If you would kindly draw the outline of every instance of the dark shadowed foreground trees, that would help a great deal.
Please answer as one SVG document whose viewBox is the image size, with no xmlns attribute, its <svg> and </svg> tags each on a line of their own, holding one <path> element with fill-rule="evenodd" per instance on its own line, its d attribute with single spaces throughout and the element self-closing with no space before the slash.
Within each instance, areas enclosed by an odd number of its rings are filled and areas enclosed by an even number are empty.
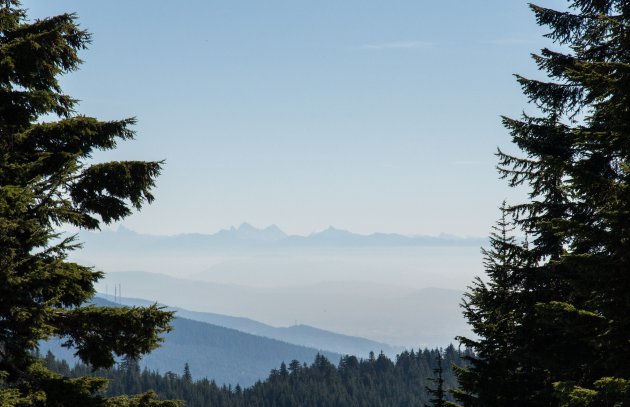
<svg viewBox="0 0 630 407">
<path fill-rule="evenodd" d="M 78 247 L 72 238 L 56 233 L 58 226 L 65 224 L 86 229 L 97 229 L 101 223 L 109 223 L 123 218 L 153 199 L 150 191 L 160 170 L 159 162 L 115 162 L 86 164 L 94 151 L 114 149 L 117 141 L 133 139 L 132 119 L 106 122 L 74 114 L 75 100 L 62 92 L 58 82 L 59 75 L 76 69 L 80 62 L 76 52 L 89 44 L 89 34 L 79 28 L 74 15 L 68 14 L 29 22 L 18 1 L 8 0 L 0 4 L 0 406 L 27 406 L 153 405 L 149 394 L 135 399 L 120 398 L 109 401 L 94 395 L 106 382 L 97 378 L 66 378 L 45 368 L 33 355 L 39 340 L 55 337 L 63 338 L 67 346 L 75 347 L 77 356 L 95 368 L 112 366 L 115 354 L 136 357 L 158 346 L 160 333 L 168 330 L 172 315 L 155 306 L 144 308 L 115 308 L 82 306 L 94 293 L 93 285 L 102 275 L 90 268 L 67 261 L 67 253 Z"/>
<path fill-rule="evenodd" d="M 499 171 L 512 187 L 529 187 L 529 202 L 503 208 L 503 217 L 492 237 L 492 247 L 486 254 L 487 282 L 478 280 L 469 292 L 465 305 L 465 313 L 479 339 L 461 339 L 477 353 L 469 368 L 460 371 L 461 388 L 455 396 L 466 406 L 613 406 L 630 405 L 630 206 L 630 0 L 573 0 L 567 13 L 532 5 L 538 23 L 550 28 L 549 38 L 561 46 L 559 51 L 544 49 L 533 59 L 549 78 L 543 81 L 517 77 L 525 93 L 539 110 L 538 116 L 524 115 L 519 119 L 503 119 L 522 155 L 518 157 L 499 152 Z"/>
</svg>

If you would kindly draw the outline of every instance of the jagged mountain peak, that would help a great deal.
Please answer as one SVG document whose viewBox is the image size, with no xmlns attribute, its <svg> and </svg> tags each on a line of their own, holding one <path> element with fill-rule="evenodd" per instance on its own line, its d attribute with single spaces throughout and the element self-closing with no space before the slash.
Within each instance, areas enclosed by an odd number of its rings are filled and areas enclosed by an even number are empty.
<svg viewBox="0 0 630 407">
<path fill-rule="evenodd" d="M 244 232 L 255 232 L 260 231 L 263 229 L 259 229 L 246 222 L 242 222 L 237 228 L 232 227 L 232 229 L 234 229 L 239 232 L 243 233 Z"/>
<path fill-rule="evenodd" d="M 277 242 L 287 237 L 287 235 L 279 228 L 274 224 L 264 228 L 258 228 L 246 222 L 243 222 L 237 227 L 232 226 L 228 231 L 224 231 L 224 235 L 226 233 L 241 240 L 248 240 L 270 242 Z"/>
</svg>

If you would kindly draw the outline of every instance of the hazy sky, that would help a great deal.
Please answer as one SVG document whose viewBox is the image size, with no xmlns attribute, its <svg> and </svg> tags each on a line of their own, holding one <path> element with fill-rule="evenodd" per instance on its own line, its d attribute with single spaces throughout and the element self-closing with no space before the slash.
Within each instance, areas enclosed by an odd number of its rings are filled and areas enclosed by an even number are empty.
<svg viewBox="0 0 630 407">
<path fill-rule="evenodd" d="M 551 43 L 540 36 L 546 30 L 537 26 L 524 0 L 439 0 L 337 0 L 105 1 L 65 0 L 45 1 L 23 1 L 32 18 L 77 11 L 81 25 L 93 33 L 93 44 L 81 54 L 85 65 L 64 79 L 65 91 L 82 100 L 78 112 L 105 120 L 137 116 L 137 141 L 122 143 L 117 151 L 94 158 L 167 160 L 156 191 L 156 203 L 124 221 L 127 227 L 140 232 L 162 234 L 210 232 L 246 221 L 258 226 L 276 224 L 289 233 L 307 234 L 333 225 L 361 233 L 381 231 L 414 234 L 486 235 L 498 214 L 497 208 L 503 198 L 518 199 L 496 175 L 494 153 L 498 145 L 510 150 L 509 137 L 500 122 L 500 115 L 518 116 L 523 110 L 532 111 L 511 74 L 540 76 L 528 55 Z M 539 1 L 539 5 L 560 7 L 565 1 Z"/>
</svg>

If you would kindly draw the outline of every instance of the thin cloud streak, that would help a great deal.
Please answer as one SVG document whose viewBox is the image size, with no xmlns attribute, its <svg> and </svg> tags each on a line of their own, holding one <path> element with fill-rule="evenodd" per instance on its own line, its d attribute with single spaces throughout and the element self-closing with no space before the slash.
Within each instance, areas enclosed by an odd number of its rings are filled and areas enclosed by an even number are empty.
<svg viewBox="0 0 630 407">
<path fill-rule="evenodd" d="M 433 47 L 435 45 L 433 42 L 425 41 L 400 41 L 396 42 L 376 43 L 363 45 L 359 48 L 364 49 L 376 50 L 397 49 L 417 49 L 421 48 L 424 49 Z"/>
<path fill-rule="evenodd" d="M 528 45 L 536 42 L 532 39 L 520 38 L 499 38 L 495 39 L 487 40 L 480 41 L 480 44 L 490 45 L 503 46 L 527 45 Z"/>
<path fill-rule="evenodd" d="M 453 165 L 458 166 L 466 166 L 479 165 L 484 163 L 483 161 L 475 160 L 458 160 L 460 161 L 456 161 L 452 162 Z"/>
</svg>

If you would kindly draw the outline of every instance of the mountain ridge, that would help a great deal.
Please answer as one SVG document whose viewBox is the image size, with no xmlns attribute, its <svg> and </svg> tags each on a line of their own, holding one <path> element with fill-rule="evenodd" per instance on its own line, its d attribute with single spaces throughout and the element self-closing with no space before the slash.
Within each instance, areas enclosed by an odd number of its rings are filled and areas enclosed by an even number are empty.
<svg viewBox="0 0 630 407">
<path fill-rule="evenodd" d="M 394 346 L 384 343 L 357 336 L 346 335 L 304 324 L 299 324 L 283 327 L 273 326 L 245 317 L 220 314 L 210 312 L 192 311 L 184 308 L 163 304 L 167 310 L 174 311 L 180 317 L 233 329 L 249 334 L 282 341 L 291 344 L 313 348 L 345 355 L 346 354 L 364 358 L 368 357 L 370 352 L 384 352 L 387 356 L 392 357 L 404 350 L 404 347 Z M 120 304 L 130 306 L 148 306 L 155 302 L 143 299 L 124 297 L 118 300 Z M 97 297 L 111 302 L 115 297 L 98 292 Z"/>
<path fill-rule="evenodd" d="M 445 234 L 435 236 L 423 235 L 407 235 L 380 232 L 369 234 L 360 234 L 331 226 L 321 231 L 305 235 L 290 235 L 281 230 L 276 224 L 261 228 L 257 228 L 248 223 L 243 223 L 238 226 L 220 230 L 214 233 L 187 233 L 171 235 L 156 235 L 139 233 L 120 225 L 117 230 L 109 230 L 98 232 L 79 232 L 80 239 L 90 248 L 99 250 L 115 248 L 119 250 L 148 250 L 187 251 L 234 248 L 276 247 L 280 248 L 329 247 L 339 248 L 348 247 L 384 247 L 407 246 L 481 246 L 487 242 L 487 238 L 475 237 L 462 237 Z"/>
<path fill-rule="evenodd" d="M 106 286 L 112 287 L 121 284 L 126 296 L 142 298 L 191 310 L 228 315 L 239 315 L 274 326 L 284 326 L 289 322 L 297 320 L 304 324 L 350 336 L 366 338 L 375 341 L 408 348 L 440 346 L 451 342 L 455 336 L 469 334 L 469 328 L 462 315 L 460 305 L 463 292 L 459 290 L 417 288 L 355 281 L 309 284 L 302 286 L 272 287 L 255 287 L 178 278 L 162 274 L 135 271 L 107 273 L 97 285 L 97 289 L 102 292 Z"/>
<path fill-rule="evenodd" d="M 281 362 L 290 363 L 293 359 L 309 363 L 320 353 L 331 360 L 339 360 L 341 354 L 324 350 L 288 343 L 280 340 L 268 338 L 243 332 L 230 328 L 176 316 L 171 323 L 173 331 L 163 334 L 164 341 L 159 347 L 140 359 L 140 366 L 163 373 L 183 371 L 184 365 L 188 362 L 192 374 L 195 379 L 207 378 L 221 384 L 248 386 L 267 377 L 270 370 L 277 367 Z M 76 362 L 73 351 L 62 347 L 62 340 L 40 342 L 39 351 L 44 355 L 49 349 L 57 358 L 66 360 L 70 364 Z M 91 303 L 100 306 L 121 306 L 121 305 L 96 296 Z"/>
</svg>

